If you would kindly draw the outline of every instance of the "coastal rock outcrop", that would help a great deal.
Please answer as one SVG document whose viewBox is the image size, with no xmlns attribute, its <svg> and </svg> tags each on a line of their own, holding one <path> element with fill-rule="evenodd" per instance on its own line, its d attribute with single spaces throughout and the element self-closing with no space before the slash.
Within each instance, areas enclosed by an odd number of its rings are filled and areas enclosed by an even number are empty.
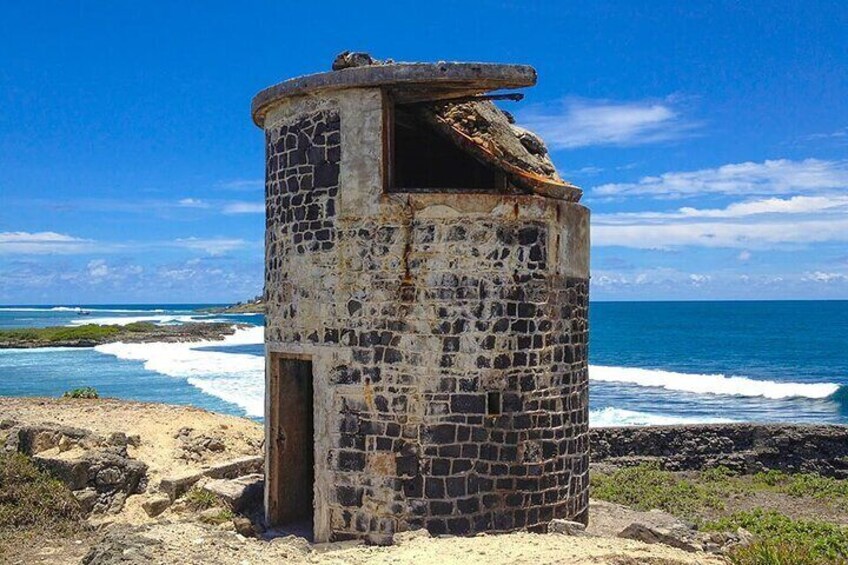
<svg viewBox="0 0 848 565">
<path fill-rule="evenodd" d="M 127 450 L 129 440 L 125 434 L 113 434 L 105 438 L 84 429 L 56 424 L 21 425 L 10 430 L 6 438 L 4 449 L 21 453 L 31 457 L 37 466 L 49 472 L 67 485 L 77 499 L 84 514 L 118 513 L 122 508 L 128 496 L 144 492 L 147 487 L 147 465 L 129 456 Z"/>
<path fill-rule="evenodd" d="M 766 470 L 779 470 L 787 472 L 814 472 L 824 476 L 842 479 L 848 478 L 848 426 L 728 423 L 692 425 L 590 428 L 590 457 L 593 464 L 616 466 L 634 466 L 643 463 L 653 463 L 668 471 L 697 470 L 722 466 L 739 473 L 748 474 Z"/>
</svg>

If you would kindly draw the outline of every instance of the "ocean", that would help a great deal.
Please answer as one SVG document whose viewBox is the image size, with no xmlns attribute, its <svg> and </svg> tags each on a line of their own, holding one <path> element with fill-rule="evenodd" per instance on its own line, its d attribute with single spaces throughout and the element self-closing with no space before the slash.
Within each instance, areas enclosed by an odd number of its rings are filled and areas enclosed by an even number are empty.
<svg viewBox="0 0 848 565">
<path fill-rule="evenodd" d="M 593 302 L 590 307 L 590 424 L 594 426 L 663 424 L 730 421 L 836 423 L 848 424 L 848 301 L 740 301 L 732 302 Z M 261 419 L 263 412 L 264 376 L 262 315 L 213 315 L 196 312 L 202 305 L 162 305 L 0 306 L 0 328 L 97 323 L 225 321 L 250 325 L 223 341 L 187 344 L 108 344 L 92 348 L 0 349 L 0 396 L 60 396 L 66 389 L 93 385 L 103 396 L 191 405 L 222 412 Z"/>
</svg>

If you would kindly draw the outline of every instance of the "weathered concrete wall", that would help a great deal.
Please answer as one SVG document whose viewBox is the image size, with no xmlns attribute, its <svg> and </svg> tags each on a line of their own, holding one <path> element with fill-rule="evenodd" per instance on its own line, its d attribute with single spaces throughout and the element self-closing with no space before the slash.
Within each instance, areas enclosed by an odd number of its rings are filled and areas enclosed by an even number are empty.
<svg viewBox="0 0 848 565">
<path fill-rule="evenodd" d="M 315 98 L 303 97 L 285 101 L 267 115 L 266 343 L 269 352 L 310 355 L 314 365 L 316 466 L 315 533 L 317 540 L 363 538 L 383 543 L 395 532 L 422 525 L 435 534 L 544 528 L 552 517 L 585 520 L 588 502 L 588 400 L 587 396 L 588 210 L 576 204 L 534 196 L 384 194 L 383 189 L 382 95 L 378 89 L 355 89 Z"/>
<path fill-rule="evenodd" d="M 593 463 L 621 466 L 631 466 L 647 462 L 653 462 L 668 470 L 696 470 L 720 466 L 725 466 L 739 472 L 750 473 L 773 469 L 789 472 L 812 472 L 843 479 L 848 478 L 848 426 L 759 424 L 707 424 L 699 425 L 602 428 L 593 428 L 590 433 L 591 459 Z"/>
</svg>

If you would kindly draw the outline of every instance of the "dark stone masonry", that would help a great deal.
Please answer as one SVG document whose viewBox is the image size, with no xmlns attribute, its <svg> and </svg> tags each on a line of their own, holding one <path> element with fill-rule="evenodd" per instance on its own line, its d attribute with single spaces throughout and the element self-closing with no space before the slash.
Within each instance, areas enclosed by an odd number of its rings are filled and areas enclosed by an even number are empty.
<svg viewBox="0 0 848 565">
<path fill-rule="evenodd" d="M 395 532 L 424 527 L 433 534 L 546 530 L 549 520 L 561 518 L 586 522 L 588 507 L 588 382 L 587 377 L 588 211 L 573 200 L 517 190 L 463 193 L 459 190 L 386 191 L 391 173 L 392 98 L 438 84 L 426 73 L 419 84 L 374 84 L 365 82 L 278 98 L 254 111 L 266 134 L 266 340 L 268 364 L 266 507 L 270 523 L 281 526 L 299 520 L 311 521 L 316 541 L 361 539 L 386 544 Z M 472 91 L 480 79 L 477 71 L 464 80 Z"/>
<path fill-rule="evenodd" d="M 740 473 L 754 473 L 767 470 L 779 470 L 792 473 L 810 472 L 841 479 L 848 479 L 848 426 L 823 425 L 767 424 L 729 423 L 671 426 L 593 428 L 590 433 L 591 457 L 593 465 L 619 466 L 632 466 L 644 463 L 656 464 L 667 470 L 676 471 L 698 470 L 723 466 Z"/>
</svg>

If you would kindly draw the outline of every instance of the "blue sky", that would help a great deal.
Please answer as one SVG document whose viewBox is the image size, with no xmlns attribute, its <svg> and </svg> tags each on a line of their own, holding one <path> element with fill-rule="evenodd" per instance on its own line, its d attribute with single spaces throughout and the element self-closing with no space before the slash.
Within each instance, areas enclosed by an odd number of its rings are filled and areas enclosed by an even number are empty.
<svg viewBox="0 0 848 565">
<path fill-rule="evenodd" d="M 584 202 L 593 210 L 592 297 L 599 300 L 848 298 L 848 5 L 844 2 L 674 2 L 391 2 L 383 6 L 311 2 L 169 3 L 35 2 L 5 4 L 0 23 L 0 303 L 225 302 L 250 297 L 261 290 L 263 135 L 250 121 L 249 102 L 258 90 L 289 77 L 328 69 L 335 54 L 346 49 L 370 51 L 375 57 L 409 61 L 463 60 L 526 63 L 537 67 L 540 79 L 522 102 L 505 106 L 547 141 L 562 175 L 585 189 Z"/>
</svg>

